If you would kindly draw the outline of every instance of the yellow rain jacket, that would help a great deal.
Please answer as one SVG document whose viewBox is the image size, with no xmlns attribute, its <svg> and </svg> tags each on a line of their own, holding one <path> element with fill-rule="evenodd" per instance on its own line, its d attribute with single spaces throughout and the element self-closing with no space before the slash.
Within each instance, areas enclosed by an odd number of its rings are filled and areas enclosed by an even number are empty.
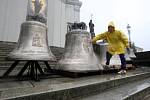
<svg viewBox="0 0 150 100">
<path fill-rule="evenodd" d="M 108 47 L 107 48 L 109 53 L 113 54 L 112 55 L 116 54 L 120 54 L 125 53 L 125 48 L 128 48 L 129 46 L 128 38 L 124 35 L 126 34 L 124 34 L 120 31 L 116 30 L 115 31 L 111 33 L 107 31 L 101 34 L 100 34 L 93 38 L 92 43 L 96 43 L 97 40 L 101 40 L 102 39 L 107 41 L 108 43 Z"/>
</svg>

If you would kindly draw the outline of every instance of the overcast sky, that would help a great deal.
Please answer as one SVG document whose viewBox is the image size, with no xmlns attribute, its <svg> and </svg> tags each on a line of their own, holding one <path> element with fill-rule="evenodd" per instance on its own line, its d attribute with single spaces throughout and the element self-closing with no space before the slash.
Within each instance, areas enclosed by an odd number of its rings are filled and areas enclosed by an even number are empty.
<svg viewBox="0 0 150 100">
<path fill-rule="evenodd" d="M 80 21 L 86 22 L 87 26 L 91 18 L 91 14 L 93 15 L 92 19 L 94 24 L 95 24 L 95 33 L 98 34 L 107 30 L 107 26 L 109 22 L 110 21 L 114 21 L 116 28 L 117 29 L 122 30 L 128 37 L 127 30 L 127 25 L 128 23 L 131 27 L 131 39 L 135 44 L 135 45 L 139 47 L 144 48 L 145 51 L 150 51 L 150 10 L 149 12 L 150 6 L 150 0 L 79 0 L 84 4 L 82 4 L 80 16 L 81 16 Z"/>
</svg>

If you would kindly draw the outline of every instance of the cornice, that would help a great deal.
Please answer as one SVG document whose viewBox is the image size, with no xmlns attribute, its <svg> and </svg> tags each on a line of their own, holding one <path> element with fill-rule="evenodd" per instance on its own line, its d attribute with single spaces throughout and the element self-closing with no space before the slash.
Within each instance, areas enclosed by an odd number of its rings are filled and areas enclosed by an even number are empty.
<svg viewBox="0 0 150 100">
<path fill-rule="evenodd" d="M 78 0 L 66 0 L 66 4 L 79 6 L 80 8 L 82 6 L 82 2 Z"/>
</svg>

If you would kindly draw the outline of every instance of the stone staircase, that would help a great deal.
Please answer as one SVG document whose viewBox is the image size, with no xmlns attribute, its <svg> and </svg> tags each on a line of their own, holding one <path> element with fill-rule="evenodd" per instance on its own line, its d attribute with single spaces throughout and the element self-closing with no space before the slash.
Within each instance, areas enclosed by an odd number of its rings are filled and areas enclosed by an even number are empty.
<svg viewBox="0 0 150 100">
<path fill-rule="evenodd" d="M 125 75 L 112 74 L 102 75 L 98 75 L 85 77 L 75 78 L 62 77 L 58 76 L 52 76 L 48 78 L 50 79 L 44 79 L 38 82 L 32 81 L 20 81 L 0 80 L 1 84 L 0 85 L 0 90 L 1 96 L 0 94 L 0 99 L 5 100 L 145 100 L 149 100 L 150 88 L 150 70 L 147 68 L 138 68 L 135 70 L 133 70 L 129 72 Z"/>
<path fill-rule="evenodd" d="M 147 98 L 148 99 L 147 95 L 149 95 L 150 93 L 150 78 L 144 78 L 144 80 L 136 80 L 132 82 L 129 81 L 119 85 L 110 89 L 108 89 L 102 92 L 98 93 L 96 93 L 92 95 L 85 96 L 78 100 L 143 100 L 143 98 Z"/>
<path fill-rule="evenodd" d="M 14 61 L 12 61 L 6 60 L 7 54 L 13 50 L 16 45 L 16 43 L 14 42 L 4 42 L 0 41 L 0 68 L 1 70 L 5 70 L 9 68 Z M 58 61 L 61 57 L 64 51 L 64 48 L 56 47 L 52 47 L 54 46 L 50 47 L 52 52 L 56 57 L 56 58 Z M 15 69 L 19 69 L 23 67 L 25 63 L 25 61 L 23 61 L 19 62 L 19 63 L 16 67 Z M 58 62 L 54 61 L 49 62 L 51 61 L 48 62 L 51 67 L 52 65 L 52 67 L 56 65 L 56 63 Z M 39 62 L 40 65 L 44 68 L 45 68 L 45 66 L 43 62 Z"/>
<path fill-rule="evenodd" d="M 113 73 L 101 75 L 95 75 L 83 77 L 75 78 L 66 77 L 57 75 L 52 75 L 45 79 L 42 79 L 38 82 L 33 81 L 31 80 L 23 81 L 19 81 L 8 79 L 1 79 L 0 77 L 0 100 L 150 100 L 150 68 L 148 67 L 144 67 L 140 66 L 134 70 L 131 70 L 126 73 L 128 74 L 122 75 L 118 75 L 117 73 Z M 0 42 L 0 75 L 2 75 L 3 71 L 10 67 L 10 65 L 14 62 L 5 60 L 6 55 L 13 49 L 16 44 L 17 43 L 7 42 Z M 59 59 L 60 59 L 62 54 L 63 54 L 64 50 L 63 48 L 53 47 L 51 47 L 51 50 L 55 56 Z M 24 62 L 21 62 L 16 68 L 16 70 L 20 69 L 23 66 Z M 55 66 L 57 62 L 49 62 L 50 66 Z"/>
</svg>

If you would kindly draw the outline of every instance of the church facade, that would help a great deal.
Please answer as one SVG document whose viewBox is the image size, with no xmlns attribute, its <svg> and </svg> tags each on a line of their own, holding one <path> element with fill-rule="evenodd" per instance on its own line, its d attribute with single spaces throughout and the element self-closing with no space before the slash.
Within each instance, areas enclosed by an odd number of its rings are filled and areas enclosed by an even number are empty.
<svg viewBox="0 0 150 100">
<path fill-rule="evenodd" d="M 68 23 L 79 22 L 80 20 L 80 8 L 82 4 L 79 0 L 48 0 L 48 15 L 47 19 L 48 33 L 48 41 L 50 46 L 64 47 L 65 41 L 65 35 L 67 32 L 67 27 Z M 27 8 L 28 0 L 1 0 L 0 7 L 0 41 L 4 41 L 17 42 L 19 37 L 20 31 L 20 27 L 22 23 L 26 20 Z"/>
</svg>

